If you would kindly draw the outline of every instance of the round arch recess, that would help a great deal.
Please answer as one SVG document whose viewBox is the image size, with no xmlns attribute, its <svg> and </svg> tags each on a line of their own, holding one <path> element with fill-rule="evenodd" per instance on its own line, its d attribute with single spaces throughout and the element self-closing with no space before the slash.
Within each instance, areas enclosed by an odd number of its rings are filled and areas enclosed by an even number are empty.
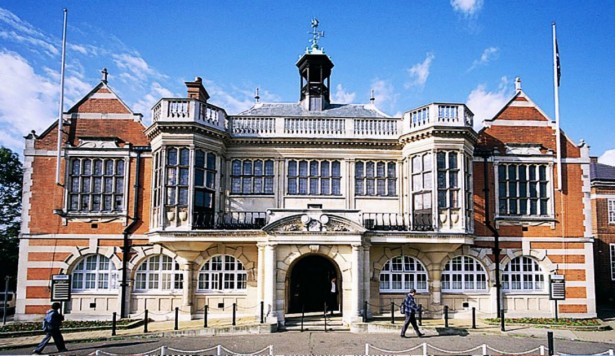
<svg viewBox="0 0 615 356">
<path fill-rule="evenodd" d="M 306 312 L 323 312 L 327 302 L 327 310 L 330 312 L 334 303 L 333 310 L 338 310 L 339 301 L 341 300 L 340 290 L 341 282 L 341 274 L 337 265 L 332 259 L 325 255 L 317 253 L 311 253 L 302 256 L 293 261 L 289 268 L 286 276 L 287 280 L 287 310 L 288 314 Z M 330 296 L 331 280 L 335 276 L 337 280 L 336 283 L 338 291 L 335 302 Z"/>
</svg>

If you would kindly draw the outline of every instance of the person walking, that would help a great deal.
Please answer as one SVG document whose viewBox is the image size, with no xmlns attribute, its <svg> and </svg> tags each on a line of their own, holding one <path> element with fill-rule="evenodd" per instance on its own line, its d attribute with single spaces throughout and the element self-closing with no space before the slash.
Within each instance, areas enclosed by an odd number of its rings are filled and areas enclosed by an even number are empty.
<svg viewBox="0 0 615 356">
<path fill-rule="evenodd" d="M 59 302 L 55 302 L 51 305 L 51 309 L 47 312 L 43 321 L 43 329 L 46 334 L 43 339 L 33 352 L 33 354 L 41 354 L 43 350 L 47 345 L 52 337 L 58 352 L 67 352 L 61 330 L 61 325 L 65 317 L 59 312 L 61 305 Z"/>
<path fill-rule="evenodd" d="M 414 297 L 416 293 L 416 289 L 410 289 L 403 302 L 401 308 L 402 313 L 405 314 L 405 321 L 401 330 L 400 337 L 406 337 L 405 334 L 410 323 L 419 338 L 425 335 L 420 332 L 417 324 L 416 317 L 416 312 L 421 311 L 421 306 L 417 305 Z"/>
</svg>

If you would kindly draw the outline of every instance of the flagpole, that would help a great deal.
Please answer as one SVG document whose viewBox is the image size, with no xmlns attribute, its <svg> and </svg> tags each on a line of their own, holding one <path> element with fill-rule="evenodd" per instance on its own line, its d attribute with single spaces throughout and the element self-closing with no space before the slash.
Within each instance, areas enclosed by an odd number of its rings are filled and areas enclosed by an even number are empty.
<svg viewBox="0 0 615 356">
<path fill-rule="evenodd" d="M 60 96 L 58 120 L 57 158 L 56 171 L 56 184 L 60 184 L 61 156 L 62 139 L 63 125 L 63 116 L 64 94 L 64 83 L 65 59 L 66 43 L 67 21 L 67 10 L 65 7 L 64 12 L 63 33 L 62 46 L 62 50 L 60 80 Z"/>
<path fill-rule="evenodd" d="M 562 168 L 561 145 L 560 119 L 559 110 L 559 83 L 560 79 L 559 56 L 556 35 L 556 23 L 552 22 L 553 46 L 553 67 L 555 112 L 556 136 L 556 146 L 557 180 L 557 190 L 562 191 Z"/>
</svg>

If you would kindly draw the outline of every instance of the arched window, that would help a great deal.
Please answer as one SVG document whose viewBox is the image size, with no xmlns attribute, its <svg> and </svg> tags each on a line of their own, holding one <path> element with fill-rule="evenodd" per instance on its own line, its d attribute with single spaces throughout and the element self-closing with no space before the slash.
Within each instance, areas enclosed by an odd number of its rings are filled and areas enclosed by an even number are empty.
<svg viewBox="0 0 615 356">
<path fill-rule="evenodd" d="M 485 291 L 487 290 L 487 275 L 482 265 L 475 259 L 469 256 L 457 256 L 449 261 L 442 272 L 442 292 L 449 292 Z"/>
<path fill-rule="evenodd" d="M 141 264 L 137 270 L 135 277 L 135 291 L 150 291 L 155 290 L 159 291 L 180 290 L 183 288 L 183 274 L 179 271 L 179 267 L 178 263 L 168 256 L 162 255 L 156 255 L 148 258 Z"/>
<path fill-rule="evenodd" d="M 519 256 L 510 261 L 506 266 L 502 278 L 502 286 L 504 291 L 544 291 L 544 275 L 542 270 L 535 260 L 529 257 L 523 256 Z"/>
<path fill-rule="evenodd" d="M 247 281 L 247 275 L 242 263 L 234 257 L 229 255 L 219 255 L 211 258 L 204 264 L 199 274 L 198 283 L 198 291 L 242 291 L 246 289 Z"/>
<path fill-rule="evenodd" d="M 397 256 L 386 262 L 380 274 L 380 292 L 405 292 L 412 288 L 420 292 L 427 292 L 427 273 L 424 267 L 419 261 L 412 257 L 406 256 Z"/>
<path fill-rule="evenodd" d="M 118 272 L 113 264 L 106 256 L 95 254 L 97 255 L 90 255 L 80 260 L 72 272 L 72 291 L 104 291 L 117 290 Z"/>
</svg>

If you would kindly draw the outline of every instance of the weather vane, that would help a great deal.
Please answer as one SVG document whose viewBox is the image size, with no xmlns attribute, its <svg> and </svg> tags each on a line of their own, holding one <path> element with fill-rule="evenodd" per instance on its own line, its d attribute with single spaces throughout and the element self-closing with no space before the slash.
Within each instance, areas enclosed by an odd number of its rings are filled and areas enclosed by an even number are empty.
<svg viewBox="0 0 615 356">
<path fill-rule="evenodd" d="M 323 37 L 325 37 L 325 32 L 323 31 L 318 31 L 317 29 L 319 25 L 319 23 L 318 19 L 314 18 L 311 21 L 312 32 L 307 32 L 312 35 L 312 39 L 310 39 L 311 44 L 311 49 L 317 49 L 319 48 L 318 44 L 318 40 Z"/>
</svg>

